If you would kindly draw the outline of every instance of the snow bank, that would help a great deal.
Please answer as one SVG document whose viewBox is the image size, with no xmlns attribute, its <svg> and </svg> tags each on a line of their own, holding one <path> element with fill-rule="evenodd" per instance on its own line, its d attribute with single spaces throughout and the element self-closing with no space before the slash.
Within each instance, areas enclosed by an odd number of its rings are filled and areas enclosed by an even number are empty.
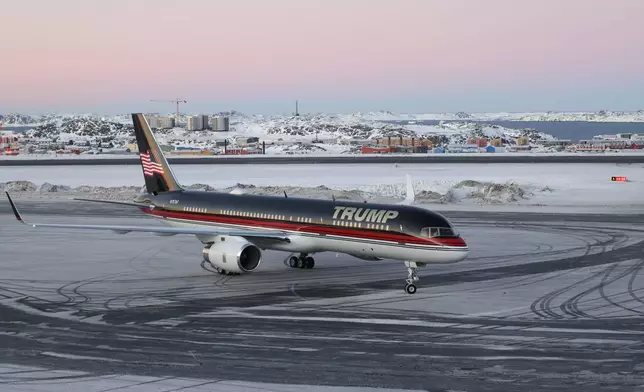
<svg viewBox="0 0 644 392">
<path fill-rule="evenodd" d="M 330 199 L 365 200 L 376 202 L 395 202 L 405 199 L 405 175 L 409 174 L 413 182 L 417 203 L 431 205 L 435 208 L 461 208 L 470 207 L 491 209 L 518 206 L 528 210 L 543 206 L 559 207 L 571 210 L 581 208 L 589 209 L 620 208 L 635 212 L 644 211 L 644 166 L 640 164 L 550 164 L 546 163 L 534 164 L 353 164 L 349 165 L 315 164 L 308 165 L 248 164 L 218 166 L 208 165 L 177 165 L 173 169 L 180 182 L 202 190 L 232 191 L 236 188 L 249 193 L 283 196 L 284 190 L 290 196 Z M 119 165 L 115 166 L 34 167 L 7 167 L 0 171 L 0 189 L 6 189 L 19 197 L 37 198 L 43 200 L 75 196 L 125 200 L 131 199 L 141 192 L 143 181 L 139 165 Z M 612 182 L 611 176 L 626 176 L 629 182 Z"/>
<path fill-rule="evenodd" d="M 447 204 L 469 202 L 481 204 L 502 204 L 513 203 L 530 200 L 532 196 L 545 192 L 553 192 L 549 187 L 526 184 L 519 184 L 514 181 L 499 182 L 489 181 L 463 180 L 462 181 L 438 182 L 413 181 L 416 202 L 420 204 L 432 204 L 436 203 Z M 374 198 L 383 197 L 394 199 L 405 199 L 406 189 L 403 183 L 360 187 L 360 191 Z"/>
<path fill-rule="evenodd" d="M 283 196 L 308 198 L 379 202 L 390 202 L 397 199 L 404 199 L 406 191 L 405 184 L 380 185 L 357 188 L 330 187 L 322 185 L 313 187 L 293 186 L 259 186 L 239 183 L 234 186 L 218 189 L 206 184 L 197 183 L 185 187 L 192 190 L 230 192 L 258 195 Z M 429 184 L 422 184 L 421 189 L 415 189 L 416 202 L 421 204 L 434 203 L 446 204 L 468 202 L 483 204 L 502 204 L 527 200 L 536 193 L 547 191 L 533 186 L 523 186 L 512 182 L 504 183 L 484 182 L 466 180 L 447 187 L 434 187 Z M 144 186 L 132 186 L 106 187 L 85 185 L 76 187 L 47 183 L 38 185 L 28 181 L 11 181 L 6 183 L 0 183 L 0 190 L 6 190 L 17 198 L 57 198 L 80 197 L 113 200 L 130 200 L 139 194 L 145 192 Z"/>
<path fill-rule="evenodd" d="M 470 180 L 466 180 L 458 183 L 445 194 L 444 199 L 448 202 L 452 201 L 457 202 L 465 200 L 473 200 L 482 203 L 488 203 L 501 204 L 517 202 L 521 200 L 526 200 L 536 193 L 547 192 L 553 191 L 548 187 L 523 186 L 511 181 L 506 183 L 482 182 Z"/>
</svg>

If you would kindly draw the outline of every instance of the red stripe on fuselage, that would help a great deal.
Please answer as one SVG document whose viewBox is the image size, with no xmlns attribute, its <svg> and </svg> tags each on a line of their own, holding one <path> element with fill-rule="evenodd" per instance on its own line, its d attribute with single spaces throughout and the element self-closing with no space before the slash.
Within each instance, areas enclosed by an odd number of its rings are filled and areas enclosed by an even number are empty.
<svg viewBox="0 0 644 392">
<path fill-rule="evenodd" d="M 458 247 L 465 247 L 467 246 L 463 239 L 459 237 L 427 238 L 418 237 L 402 233 L 373 231 L 354 228 L 339 228 L 323 225 L 315 225 L 299 223 L 279 221 L 270 221 L 266 220 L 242 217 L 235 217 L 222 215 L 172 211 L 156 209 L 142 208 L 143 211 L 152 215 L 163 217 L 204 222 L 251 226 L 261 228 L 296 231 L 305 233 L 322 234 L 355 238 L 397 242 L 411 244 Z"/>
</svg>

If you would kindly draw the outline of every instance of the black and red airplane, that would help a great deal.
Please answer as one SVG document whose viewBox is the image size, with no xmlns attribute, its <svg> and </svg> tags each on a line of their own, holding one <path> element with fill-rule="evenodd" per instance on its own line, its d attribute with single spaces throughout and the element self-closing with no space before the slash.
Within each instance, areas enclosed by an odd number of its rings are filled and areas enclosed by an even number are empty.
<svg viewBox="0 0 644 392">
<path fill-rule="evenodd" d="M 180 186 L 156 141 L 143 114 L 133 113 L 132 118 L 147 192 L 138 196 L 131 202 L 79 199 L 90 201 L 134 206 L 166 223 L 164 226 L 121 226 L 74 224 L 42 224 L 25 222 L 9 194 L 7 195 L 16 218 L 22 223 L 35 227 L 111 230 L 118 233 L 149 232 L 159 235 L 194 234 L 204 245 L 203 258 L 222 274 L 240 274 L 256 270 L 261 263 L 262 251 L 268 249 L 289 252 L 288 264 L 294 268 L 314 268 L 313 254 L 327 251 L 347 254 L 366 260 L 394 259 L 404 261 L 408 270 L 405 291 L 410 294 L 416 293 L 417 268 L 434 263 L 453 263 L 466 259 L 469 250 L 465 242 L 450 222 L 440 214 L 422 208 L 397 204 L 382 204 L 289 197 L 266 196 L 186 190 Z"/>
</svg>

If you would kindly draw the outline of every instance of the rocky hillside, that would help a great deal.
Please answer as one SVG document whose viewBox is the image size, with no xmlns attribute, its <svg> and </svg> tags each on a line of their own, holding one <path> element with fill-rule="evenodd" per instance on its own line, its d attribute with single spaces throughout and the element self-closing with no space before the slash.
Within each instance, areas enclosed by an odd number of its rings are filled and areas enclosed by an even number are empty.
<svg viewBox="0 0 644 392">
<path fill-rule="evenodd" d="M 392 137 L 417 138 L 430 138 L 435 145 L 444 146 L 451 143 L 462 144 L 470 137 L 502 138 L 511 144 L 518 136 L 528 136 L 532 142 L 542 139 L 553 139 L 552 136 L 530 129 L 519 130 L 493 125 L 463 121 L 442 123 L 438 125 L 424 125 L 393 123 L 376 120 L 369 120 L 348 116 L 319 114 L 299 116 L 250 116 L 236 115 L 231 118 L 230 132 L 194 131 L 186 131 L 181 128 L 155 131 L 158 141 L 163 144 L 178 146 L 212 147 L 226 139 L 231 142 L 256 138 L 260 141 L 277 142 L 295 142 L 310 143 L 317 138 L 323 143 L 332 143 L 343 140 L 362 140 Z M 122 147 L 134 141 L 131 122 L 126 116 L 106 117 L 91 115 L 62 115 L 60 116 L 44 116 L 38 119 L 41 123 L 25 133 L 28 138 L 61 142 L 99 141 L 104 142 L 113 142 L 115 147 Z M 34 121 L 34 117 L 25 117 L 13 116 L 12 121 Z"/>
</svg>

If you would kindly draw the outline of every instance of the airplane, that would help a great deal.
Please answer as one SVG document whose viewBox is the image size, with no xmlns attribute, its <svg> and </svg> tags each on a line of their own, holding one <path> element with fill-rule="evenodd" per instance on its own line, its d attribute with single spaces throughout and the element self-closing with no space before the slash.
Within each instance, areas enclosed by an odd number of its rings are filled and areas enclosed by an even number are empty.
<svg viewBox="0 0 644 392">
<path fill-rule="evenodd" d="M 219 274 L 238 275 L 255 271 L 261 263 L 263 249 L 290 252 L 286 264 L 293 268 L 313 268 L 316 260 L 310 255 L 323 252 L 337 252 L 370 261 L 389 259 L 404 261 L 408 274 L 404 291 L 409 294 L 416 293 L 419 280 L 417 268 L 436 263 L 455 263 L 465 259 L 469 252 L 468 246 L 454 226 L 441 214 L 422 208 L 409 205 L 413 198 L 411 182 L 407 176 L 407 197 L 403 203 L 389 204 L 305 198 L 254 195 L 235 192 L 219 192 L 188 190 L 181 187 L 157 142 L 143 113 L 133 113 L 132 118 L 146 190 L 131 201 L 121 201 L 86 199 L 79 200 L 133 206 L 161 221 L 164 225 L 132 226 L 49 223 L 27 223 L 7 191 L 6 195 L 16 218 L 20 222 L 35 228 L 68 228 L 84 230 L 107 230 L 122 234 L 133 232 L 147 232 L 162 236 L 182 235 L 195 235 L 203 244 L 202 256 Z"/>
</svg>

